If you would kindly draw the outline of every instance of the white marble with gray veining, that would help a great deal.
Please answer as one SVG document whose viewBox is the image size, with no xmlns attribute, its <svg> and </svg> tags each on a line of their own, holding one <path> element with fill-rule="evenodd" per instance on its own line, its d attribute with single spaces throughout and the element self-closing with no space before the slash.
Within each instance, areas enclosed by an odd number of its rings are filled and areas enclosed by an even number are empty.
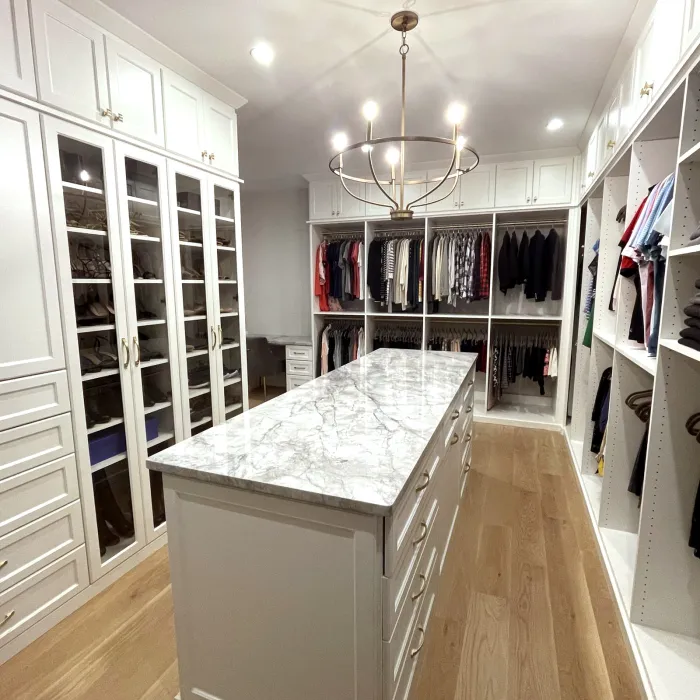
<svg viewBox="0 0 700 700">
<path fill-rule="evenodd" d="M 150 457 L 147 463 L 150 469 L 179 476 L 353 511 L 388 516 L 413 474 L 424 451 L 476 359 L 476 354 L 382 349 L 326 375 Z"/>
</svg>

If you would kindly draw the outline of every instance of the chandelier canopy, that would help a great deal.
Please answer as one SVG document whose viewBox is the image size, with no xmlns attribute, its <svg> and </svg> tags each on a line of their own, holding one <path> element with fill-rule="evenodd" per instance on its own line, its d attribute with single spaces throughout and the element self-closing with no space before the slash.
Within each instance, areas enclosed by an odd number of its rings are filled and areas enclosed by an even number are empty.
<svg viewBox="0 0 700 700">
<path fill-rule="evenodd" d="M 451 139 L 433 136 L 406 136 L 405 130 L 406 114 L 406 59 L 409 49 L 406 39 L 406 34 L 418 25 L 418 16 L 414 11 L 405 10 L 392 15 L 391 26 L 403 36 L 399 51 L 402 63 L 401 93 L 402 97 L 400 135 L 377 138 L 373 138 L 373 123 L 378 113 L 378 105 L 371 100 L 364 104 L 362 112 L 367 123 L 365 140 L 349 145 L 346 134 L 336 134 L 333 139 L 333 148 L 337 151 L 329 163 L 330 170 L 339 178 L 345 190 L 354 198 L 369 204 L 388 208 L 392 220 L 407 220 L 413 218 L 413 207 L 433 204 L 449 197 L 456 188 L 460 178 L 477 167 L 479 160 L 477 152 L 467 144 L 465 137 L 460 134 L 460 126 L 465 116 L 465 107 L 457 103 L 450 104 L 446 113 L 447 119 L 453 126 Z M 414 142 L 438 144 L 450 147 L 451 162 L 443 176 L 430 179 L 406 180 L 406 144 Z M 367 155 L 371 179 L 348 174 L 344 169 L 344 155 L 358 149 Z M 377 177 L 373 160 L 373 149 L 386 144 L 385 158 L 391 169 L 390 180 L 381 180 Z M 381 201 L 374 201 L 358 196 L 348 186 L 348 181 L 376 185 Z M 426 192 L 411 201 L 407 201 L 407 185 L 427 185 Z M 449 181 L 448 186 L 439 192 L 435 199 L 428 199 Z"/>
</svg>

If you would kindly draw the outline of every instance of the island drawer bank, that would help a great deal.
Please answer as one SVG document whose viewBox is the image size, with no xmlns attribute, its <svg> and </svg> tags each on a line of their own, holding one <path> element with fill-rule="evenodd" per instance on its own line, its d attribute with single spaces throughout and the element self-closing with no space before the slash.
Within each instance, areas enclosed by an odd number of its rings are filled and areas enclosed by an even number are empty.
<svg viewBox="0 0 700 700">
<path fill-rule="evenodd" d="M 163 472 L 169 527 L 169 543 L 182 699 L 255 700 L 404 700 L 408 695 L 425 637 L 441 573 L 470 466 L 475 355 L 382 349 L 150 458 L 149 468 Z"/>
</svg>

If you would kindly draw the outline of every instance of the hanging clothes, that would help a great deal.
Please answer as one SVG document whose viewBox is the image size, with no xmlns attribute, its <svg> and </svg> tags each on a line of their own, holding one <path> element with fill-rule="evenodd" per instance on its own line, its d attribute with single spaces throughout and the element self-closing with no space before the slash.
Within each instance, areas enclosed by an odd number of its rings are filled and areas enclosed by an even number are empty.
<svg viewBox="0 0 700 700">
<path fill-rule="evenodd" d="M 364 330 L 361 325 L 355 325 L 344 322 L 332 321 L 322 329 L 320 337 L 320 372 L 322 376 L 344 365 L 365 355 Z"/>
<path fill-rule="evenodd" d="M 394 305 L 399 305 L 402 311 L 414 311 L 423 301 L 423 278 L 424 242 L 423 238 L 388 238 L 379 236 L 371 242 L 368 251 L 367 282 L 370 298 L 384 307 L 390 307 L 394 310 Z"/>
<path fill-rule="evenodd" d="M 427 345 L 428 349 L 434 351 L 468 352 L 477 354 L 476 372 L 486 372 L 488 350 L 486 329 L 452 328 L 439 328 L 434 329 L 429 338 Z"/>
<path fill-rule="evenodd" d="M 364 299 L 364 288 L 365 284 L 363 268 L 364 254 L 364 244 L 360 239 L 335 241 L 330 236 L 328 240 L 323 240 L 317 248 L 314 275 L 314 294 L 319 300 L 319 311 L 327 311 L 342 308 L 342 302 L 358 299 Z"/>
<path fill-rule="evenodd" d="M 422 346 L 422 327 L 419 325 L 403 325 L 390 322 L 383 325 L 377 324 L 374 335 L 373 344 L 374 351 L 380 348 L 411 349 L 420 350 Z"/>
<path fill-rule="evenodd" d="M 593 433 L 591 442 L 590 451 L 597 455 L 601 450 L 601 445 L 607 424 L 609 405 L 612 371 L 612 367 L 604 370 L 601 376 L 597 390 L 592 412 L 591 419 L 594 423 Z"/>
</svg>

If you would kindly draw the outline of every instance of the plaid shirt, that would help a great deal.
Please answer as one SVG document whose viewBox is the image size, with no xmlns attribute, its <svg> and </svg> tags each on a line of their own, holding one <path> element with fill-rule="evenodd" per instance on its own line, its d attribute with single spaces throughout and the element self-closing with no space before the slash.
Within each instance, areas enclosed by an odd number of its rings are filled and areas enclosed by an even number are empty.
<svg viewBox="0 0 700 700">
<path fill-rule="evenodd" d="M 482 238 L 480 255 L 479 290 L 478 299 L 485 299 L 489 298 L 490 292 L 490 275 L 491 253 L 491 245 L 490 234 L 485 231 Z"/>
</svg>

